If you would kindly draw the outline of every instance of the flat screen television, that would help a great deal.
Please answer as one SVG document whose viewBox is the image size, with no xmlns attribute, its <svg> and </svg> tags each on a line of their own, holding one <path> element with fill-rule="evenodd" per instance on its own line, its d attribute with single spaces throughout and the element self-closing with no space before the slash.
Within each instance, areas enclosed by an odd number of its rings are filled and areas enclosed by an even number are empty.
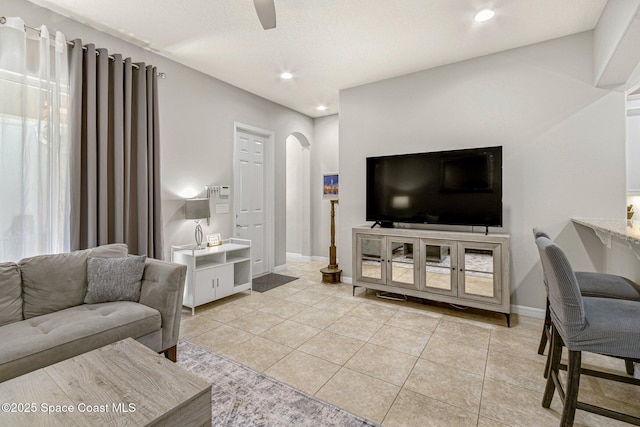
<svg viewBox="0 0 640 427">
<path fill-rule="evenodd" d="M 379 222 L 384 226 L 392 226 L 394 222 L 481 226 L 502 226 L 502 146 L 366 158 L 367 159 L 366 202 L 366 220 Z"/>
</svg>

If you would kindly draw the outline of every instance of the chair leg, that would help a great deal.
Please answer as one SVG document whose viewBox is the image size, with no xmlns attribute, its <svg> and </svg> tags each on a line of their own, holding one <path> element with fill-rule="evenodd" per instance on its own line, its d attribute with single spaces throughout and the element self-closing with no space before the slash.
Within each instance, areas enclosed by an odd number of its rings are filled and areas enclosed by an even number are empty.
<svg viewBox="0 0 640 427">
<path fill-rule="evenodd" d="M 567 372 L 567 383 L 562 415 L 560 423 L 561 427 L 572 426 L 574 419 L 578 401 L 578 393 L 580 380 L 581 366 L 581 351 L 569 351 L 569 356 Z"/>
<path fill-rule="evenodd" d="M 543 373 L 544 378 L 548 378 L 549 370 L 550 365 L 552 356 L 551 351 L 551 349 L 550 349 L 546 359 L 546 362 L 544 370 L 544 375 Z"/>
<path fill-rule="evenodd" d="M 538 354 L 541 355 L 543 354 L 547 344 L 548 338 L 550 334 L 550 327 L 551 323 L 549 303 L 548 297 L 546 301 L 546 305 L 545 318 L 542 333 L 538 350 Z"/>
<path fill-rule="evenodd" d="M 543 355 L 547 342 L 551 339 L 551 321 L 549 303 L 548 297 L 546 300 L 546 304 L 545 319 L 542 333 L 541 340 L 538 351 L 538 354 Z M 548 351 L 547 357 L 543 375 L 544 375 L 544 378 L 548 378 L 548 375 L 551 358 L 551 350 Z"/>
<path fill-rule="evenodd" d="M 562 342 L 560 337 L 554 326 L 551 324 L 551 343 L 549 352 L 550 360 L 549 368 L 547 374 L 547 381 L 543 398 L 542 406 L 546 408 L 550 407 L 555 391 L 554 375 L 558 380 L 558 375 L 562 352 Z"/>
<path fill-rule="evenodd" d="M 625 360 L 625 365 L 626 371 L 628 375 L 633 376 L 635 372 L 634 363 L 632 360 L 626 359 Z"/>
</svg>

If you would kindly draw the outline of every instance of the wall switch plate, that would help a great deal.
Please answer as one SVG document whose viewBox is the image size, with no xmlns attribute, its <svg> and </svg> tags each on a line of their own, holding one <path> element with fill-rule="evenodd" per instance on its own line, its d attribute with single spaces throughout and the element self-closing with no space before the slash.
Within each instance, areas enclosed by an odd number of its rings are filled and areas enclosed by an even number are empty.
<svg viewBox="0 0 640 427">
<path fill-rule="evenodd" d="M 216 213 L 229 213 L 229 204 L 216 204 Z"/>
</svg>

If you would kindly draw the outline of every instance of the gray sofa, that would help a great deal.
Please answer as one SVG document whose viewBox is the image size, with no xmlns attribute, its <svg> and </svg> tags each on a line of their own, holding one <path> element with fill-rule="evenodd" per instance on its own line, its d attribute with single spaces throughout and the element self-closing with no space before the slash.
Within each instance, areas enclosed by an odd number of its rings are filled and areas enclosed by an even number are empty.
<svg viewBox="0 0 640 427">
<path fill-rule="evenodd" d="M 76 252 L 26 258 L 16 263 L 0 263 L 0 382 L 7 380 L 131 336 L 156 352 L 163 352 L 171 359 L 175 361 L 180 322 L 183 291 L 186 273 L 186 266 L 150 259 L 145 262 L 139 302 L 126 301 L 108 302 L 96 304 L 84 304 L 87 287 L 87 261 L 89 257 L 108 258 L 127 257 L 127 246 L 123 244 L 113 244 Z"/>
</svg>

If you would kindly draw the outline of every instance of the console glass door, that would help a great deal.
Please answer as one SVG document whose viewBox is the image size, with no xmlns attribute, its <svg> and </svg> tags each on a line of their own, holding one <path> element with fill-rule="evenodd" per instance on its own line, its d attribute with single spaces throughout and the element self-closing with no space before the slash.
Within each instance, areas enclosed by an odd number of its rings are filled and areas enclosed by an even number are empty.
<svg viewBox="0 0 640 427">
<path fill-rule="evenodd" d="M 418 289 L 418 273 L 419 247 L 417 239 L 389 236 L 387 239 L 387 246 L 388 255 L 387 255 L 389 270 L 389 285 L 415 289 Z"/>
<path fill-rule="evenodd" d="M 385 283 L 386 273 L 385 244 L 386 240 L 384 236 L 365 235 L 357 234 L 357 247 L 356 272 L 358 280 L 375 283 Z"/>
<path fill-rule="evenodd" d="M 421 250 L 423 262 L 423 273 L 421 277 L 422 283 L 422 289 L 431 292 L 455 296 L 457 293 L 457 288 L 455 284 L 456 277 L 454 273 L 456 271 L 457 259 L 457 253 L 455 249 L 455 242 L 447 241 L 441 241 L 433 239 L 421 239 Z"/>
<path fill-rule="evenodd" d="M 460 289 L 460 295 L 471 299 L 488 301 L 499 303 L 501 299 L 499 280 L 499 276 L 496 272 L 497 259 L 500 257 L 500 248 L 497 244 L 477 242 L 459 242 L 460 273 L 459 277 Z"/>
</svg>

